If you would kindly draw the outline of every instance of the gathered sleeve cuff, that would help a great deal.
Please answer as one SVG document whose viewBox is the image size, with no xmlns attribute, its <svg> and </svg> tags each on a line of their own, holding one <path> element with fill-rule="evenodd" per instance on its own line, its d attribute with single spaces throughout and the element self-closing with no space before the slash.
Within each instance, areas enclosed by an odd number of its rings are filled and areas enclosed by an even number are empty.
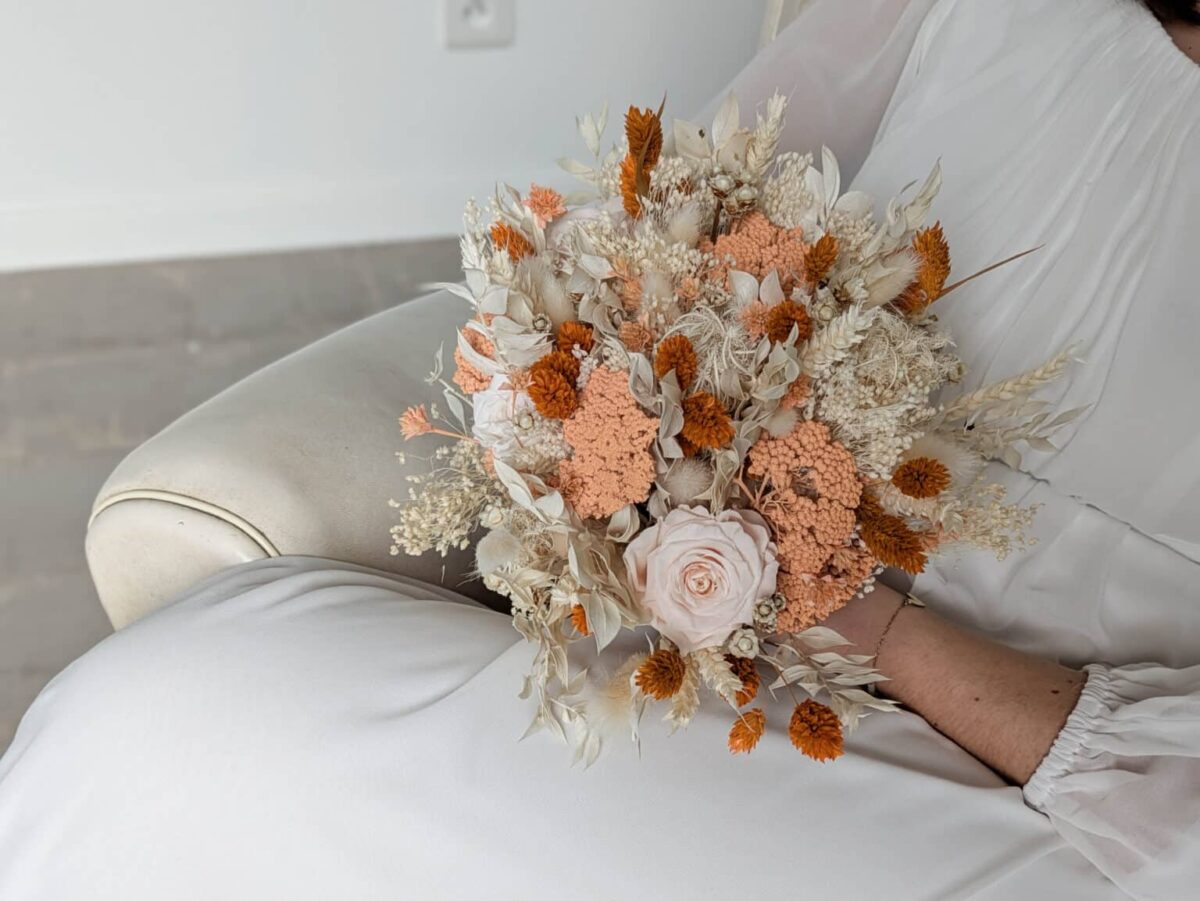
<svg viewBox="0 0 1200 901">
<path fill-rule="evenodd" d="M 1178 670 L 1149 663 L 1114 668 L 1098 664 L 1085 667 L 1088 678 L 1077 704 L 1055 742 L 1023 790 L 1027 804 L 1048 816 L 1059 833 L 1121 888 L 1136 898 L 1190 898 L 1200 883 L 1200 665 Z"/>
</svg>

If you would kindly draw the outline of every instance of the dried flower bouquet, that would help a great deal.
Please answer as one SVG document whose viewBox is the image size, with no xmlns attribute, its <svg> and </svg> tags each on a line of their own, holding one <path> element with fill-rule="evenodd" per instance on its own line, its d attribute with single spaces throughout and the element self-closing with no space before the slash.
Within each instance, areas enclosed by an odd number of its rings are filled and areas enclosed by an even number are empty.
<svg viewBox="0 0 1200 901">
<path fill-rule="evenodd" d="M 817 761 L 833 759 L 861 716 L 893 706 L 867 689 L 880 678 L 867 656 L 836 653 L 845 640 L 819 623 L 871 586 L 885 566 L 919 574 L 932 554 L 960 542 L 1003 555 L 1022 544 L 1033 510 L 1003 503 L 1003 489 L 982 479 L 988 458 L 1019 462 L 1015 444 L 1041 446 L 1075 411 L 1054 418 L 1032 394 L 1069 365 L 1066 352 L 1036 371 L 939 406 L 937 390 L 962 378 L 963 366 L 930 310 L 949 291 L 950 253 L 940 225 L 924 226 L 941 180 L 937 167 L 909 199 L 894 199 L 877 221 L 872 197 L 841 192 L 837 162 L 826 149 L 818 171 L 809 155 L 776 152 L 787 102 L 777 94 L 745 129 L 733 96 L 723 104 L 710 131 L 680 120 L 665 137 L 661 110 L 629 108 L 622 145 L 600 155 L 606 114 L 578 121 L 594 163 L 564 162 L 591 190 L 568 198 L 546 187 L 499 188 L 487 214 L 470 203 L 461 245 L 466 284 L 443 286 L 471 304 L 457 337 L 451 385 L 442 378 L 440 357 L 431 379 L 445 385 L 448 417 L 418 405 L 401 417 L 403 436 L 447 435 L 429 475 L 415 476 L 393 532 L 393 553 L 420 554 L 476 545 L 477 572 L 487 586 L 511 600 L 515 628 L 538 648 L 524 694 L 537 699 L 533 728 L 551 728 L 591 763 L 602 738 L 580 692 L 585 673 L 571 670 L 565 647 L 590 635 L 602 651 L 622 629 L 650 627 L 655 635 L 650 651 L 627 658 L 603 688 L 604 704 L 627 711 L 633 734 L 647 703 L 663 702 L 672 728 L 687 726 L 707 689 L 731 706 L 730 751 L 749 752 L 765 734 L 765 711 L 754 704 L 762 667 L 797 700 L 787 733 L 796 748 Z"/>
</svg>

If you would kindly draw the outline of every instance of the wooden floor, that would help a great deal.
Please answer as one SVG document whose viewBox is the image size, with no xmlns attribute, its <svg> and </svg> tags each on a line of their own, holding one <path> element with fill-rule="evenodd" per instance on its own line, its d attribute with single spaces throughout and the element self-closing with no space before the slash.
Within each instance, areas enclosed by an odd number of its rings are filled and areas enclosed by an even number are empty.
<svg viewBox="0 0 1200 901">
<path fill-rule="evenodd" d="M 443 240 L 293 253 L 0 274 L 0 753 L 7 746 L 25 709 L 49 679 L 110 631 L 87 574 L 82 539 L 92 499 L 109 472 L 129 450 L 211 395 L 275 359 L 349 323 L 422 293 L 422 283 L 457 278 L 457 241 Z"/>
</svg>

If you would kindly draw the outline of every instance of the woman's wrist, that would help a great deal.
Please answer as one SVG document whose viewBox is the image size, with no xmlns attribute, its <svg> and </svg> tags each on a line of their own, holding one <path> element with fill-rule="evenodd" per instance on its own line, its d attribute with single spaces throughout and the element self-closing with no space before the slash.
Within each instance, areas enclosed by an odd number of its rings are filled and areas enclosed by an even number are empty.
<svg viewBox="0 0 1200 901">
<path fill-rule="evenodd" d="M 861 598 L 856 599 L 829 616 L 822 624 L 840 634 L 848 640 L 848 653 L 875 655 L 879 649 L 905 602 L 905 596 L 884 585 L 878 583 L 873 590 Z"/>
</svg>

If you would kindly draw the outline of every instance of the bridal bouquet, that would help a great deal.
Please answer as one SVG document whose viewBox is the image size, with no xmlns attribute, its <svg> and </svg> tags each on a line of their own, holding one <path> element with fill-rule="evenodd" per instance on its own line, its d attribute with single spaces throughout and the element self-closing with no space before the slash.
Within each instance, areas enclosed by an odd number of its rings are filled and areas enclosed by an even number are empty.
<svg viewBox="0 0 1200 901">
<path fill-rule="evenodd" d="M 522 696 L 537 699 L 533 729 L 550 727 L 590 763 L 601 750 L 600 719 L 617 714 L 635 736 L 646 705 L 660 702 L 673 729 L 688 725 L 707 690 L 731 707 L 730 751 L 749 752 L 765 734 L 766 712 L 754 704 L 763 671 L 796 702 L 786 733 L 798 750 L 819 761 L 839 756 L 844 735 L 867 712 L 893 706 L 868 690 L 881 677 L 868 656 L 837 653 L 847 642 L 820 622 L 866 590 L 885 566 L 919 574 L 932 554 L 955 543 L 983 547 L 1003 556 L 1023 541 L 1033 510 L 1004 504 L 1002 488 L 981 478 L 988 458 L 1017 462 L 1017 442 L 1038 446 L 1074 414 L 1053 415 L 1030 396 L 1069 365 L 1066 353 L 1033 372 L 939 405 L 933 395 L 963 375 L 963 365 L 931 310 L 949 292 L 950 254 L 940 225 L 925 225 L 941 179 L 937 168 L 908 199 L 893 199 L 879 220 L 869 195 L 841 192 L 837 162 L 827 149 L 817 169 L 810 155 L 776 152 L 787 102 L 776 94 L 746 129 L 730 96 L 709 130 L 678 120 L 665 132 L 661 110 L 629 108 L 621 146 L 601 155 L 606 114 L 578 121 L 594 163 L 564 162 L 591 190 L 568 198 L 546 187 L 500 188 L 487 211 L 468 205 L 462 248 L 466 285 L 443 285 L 471 306 L 457 337 L 451 385 L 438 362 L 430 381 L 444 384 L 446 408 L 411 406 L 399 420 L 406 439 L 431 433 L 455 439 L 436 448 L 430 473 L 415 477 L 393 532 L 393 553 L 447 552 L 475 540 L 478 576 L 511 601 L 514 625 L 538 649 Z M 572 669 L 565 648 L 590 636 L 602 650 L 622 631 L 647 626 L 648 646 L 617 665 L 595 697 L 585 699 L 586 671 Z"/>
</svg>

